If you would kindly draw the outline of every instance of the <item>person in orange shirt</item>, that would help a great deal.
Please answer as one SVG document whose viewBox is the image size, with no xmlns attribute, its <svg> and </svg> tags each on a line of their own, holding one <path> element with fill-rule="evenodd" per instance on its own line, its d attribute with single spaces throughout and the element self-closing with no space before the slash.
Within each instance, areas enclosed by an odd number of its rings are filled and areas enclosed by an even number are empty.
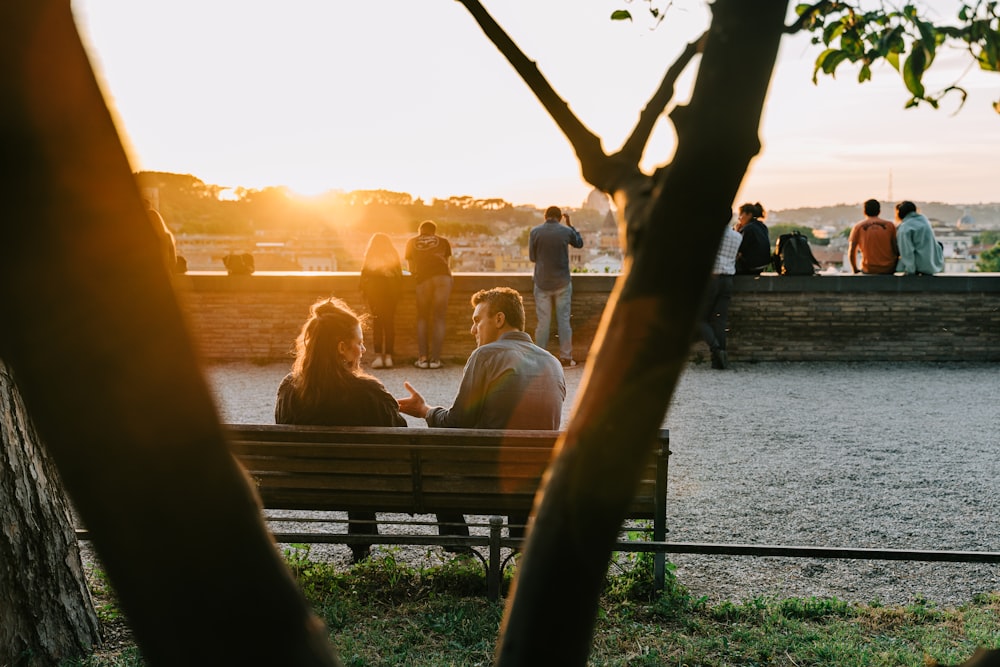
<svg viewBox="0 0 1000 667">
<path fill-rule="evenodd" d="M 880 206 L 878 200 L 870 199 L 864 203 L 865 219 L 855 224 L 849 236 L 849 260 L 853 273 L 878 274 L 894 274 L 899 255 L 896 237 L 896 227 L 892 222 L 879 218 Z M 861 266 L 859 270 L 857 256 L 859 250 L 862 256 Z"/>
</svg>

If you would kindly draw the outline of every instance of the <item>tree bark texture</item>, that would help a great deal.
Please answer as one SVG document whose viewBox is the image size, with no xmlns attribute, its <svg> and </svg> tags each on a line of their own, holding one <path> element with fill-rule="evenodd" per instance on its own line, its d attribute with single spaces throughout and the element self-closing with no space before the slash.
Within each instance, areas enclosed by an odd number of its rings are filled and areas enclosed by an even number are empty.
<svg viewBox="0 0 1000 667">
<path fill-rule="evenodd" d="M 0 665 L 55 665 L 65 660 L 85 656 L 99 641 L 99 625 L 86 582 L 70 509 L 61 487 L 57 471 L 47 455 L 27 414 L 15 383 L 4 363 L 0 359 Z"/>
<path fill-rule="evenodd" d="M 720 0 L 713 4 L 713 16 L 690 104 L 673 112 L 679 142 L 672 163 L 652 177 L 632 177 L 613 191 L 627 239 L 625 268 L 605 311 L 570 424 L 535 506 L 535 518 L 517 576 L 514 594 L 509 599 L 498 649 L 498 665 L 584 665 L 589 654 L 598 602 L 615 539 L 645 460 L 683 369 L 721 232 L 731 217 L 732 203 L 752 157 L 759 151 L 758 126 L 782 31 L 787 4 L 784 0 Z M 584 174 L 603 172 L 599 166 L 582 164 Z"/>
<path fill-rule="evenodd" d="M 4 306 L 0 354 L 13 370 L 26 406 L 91 537 L 145 657 L 151 665 L 267 664 L 296 666 L 337 664 L 324 627 L 311 612 L 263 524 L 255 494 L 228 449 L 164 265 L 154 230 L 149 223 L 131 169 L 77 33 L 68 0 L 0 4 L 0 199 L 4 202 L 0 251 L 0 301 Z"/>
</svg>

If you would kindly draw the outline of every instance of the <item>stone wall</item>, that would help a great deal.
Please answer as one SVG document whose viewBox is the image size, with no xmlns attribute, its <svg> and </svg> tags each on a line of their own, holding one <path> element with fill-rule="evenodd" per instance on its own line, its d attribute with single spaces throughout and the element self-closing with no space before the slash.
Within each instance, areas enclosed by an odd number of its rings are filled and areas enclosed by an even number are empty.
<svg viewBox="0 0 1000 667">
<path fill-rule="evenodd" d="M 732 361 L 869 360 L 1000 361 L 1000 274 L 958 274 L 929 277 L 874 276 L 736 277 L 730 317 L 729 356 Z M 315 299 L 336 295 L 361 312 L 365 310 L 358 288 L 358 274 L 266 274 L 232 277 L 219 273 L 196 273 L 178 277 L 177 284 L 193 333 L 205 358 L 212 361 L 238 360 L 267 361 L 290 358 L 291 346 Z M 463 362 L 475 345 L 469 330 L 471 311 L 470 296 L 479 289 L 501 285 L 516 288 L 524 296 L 529 332 L 534 334 L 535 318 L 530 274 L 457 274 L 450 304 L 443 358 Z M 616 277 L 583 273 L 574 277 L 573 316 L 575 358 L 584 360 Z M 397 318 L 396 359 L 405 363 L 417 357 L 413 285 L 407 276 Z M 692 359 L 708 356 L 703 343 L 692 345 Z M 555 353 L 558 344 L 553 334 L 549 348 Z"/>
</svg>

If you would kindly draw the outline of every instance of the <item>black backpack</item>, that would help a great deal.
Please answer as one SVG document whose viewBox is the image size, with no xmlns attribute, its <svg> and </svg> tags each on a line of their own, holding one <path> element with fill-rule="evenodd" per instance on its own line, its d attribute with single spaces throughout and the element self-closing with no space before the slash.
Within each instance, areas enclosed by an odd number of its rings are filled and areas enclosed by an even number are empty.
<svg viewBox="0 0 1000 667">
<path fill-rule="evenodd" d="M 782 234 L 777 241 L 773 258 L 774 269 L 781 275 L 813 275 L 815 271 L 814 267 L 819 267 L 820 265 L 813 255 L 807 237 L 799 232 L 795 231 L 790 233 Z"/>
</svg>

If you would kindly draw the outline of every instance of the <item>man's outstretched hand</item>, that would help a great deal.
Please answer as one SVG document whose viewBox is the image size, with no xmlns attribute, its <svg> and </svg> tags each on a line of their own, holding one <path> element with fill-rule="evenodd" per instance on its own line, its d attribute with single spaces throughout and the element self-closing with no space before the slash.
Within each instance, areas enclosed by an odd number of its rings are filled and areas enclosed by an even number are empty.
<svg viewBox="0 0 1000 667">
<path fill-rule="evenodd" d="M 419 418 L 425 418 L 429 410 L 423 396 L 411 385 L 404 380 L 404 387 L 409 391 L 410 396 L 405 398 L 397 399 L 400 412 L 412 416 Z"/>
</svg>

